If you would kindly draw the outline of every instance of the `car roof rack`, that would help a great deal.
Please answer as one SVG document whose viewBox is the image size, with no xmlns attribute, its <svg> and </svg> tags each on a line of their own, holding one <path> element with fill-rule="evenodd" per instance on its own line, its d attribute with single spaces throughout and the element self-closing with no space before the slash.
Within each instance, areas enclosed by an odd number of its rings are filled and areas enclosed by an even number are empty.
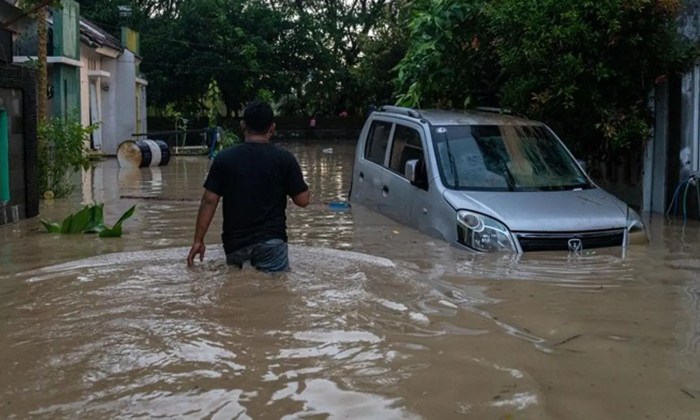
<svg viewBox="0 0 700 420">
<path fill-rule="evenodd" d="M 386 105 L 378 107 L 378 111 L 391 113 L 407 115 L 414 118 L 421 118 L 421 113 L 417 110 L 412 108 L 396 106 Z"/>
<path fill-rule="evenodd" d="M 509 115 L 523 118 L 527 119 L 528 117 L 524 114 L 520 113 L 507 108 L 491 107 L 476 107 L 475 110 L 484 112 L 497 113 L 503 115 Z"/>
<path fill-rule="evenodd" d="M 511 110 L 506 108 L 492 107 L 475 107 L 476 110 L 484 112 L 496 113 L 503 114 L 514 115 L 515 113 Z"/>
</svg>

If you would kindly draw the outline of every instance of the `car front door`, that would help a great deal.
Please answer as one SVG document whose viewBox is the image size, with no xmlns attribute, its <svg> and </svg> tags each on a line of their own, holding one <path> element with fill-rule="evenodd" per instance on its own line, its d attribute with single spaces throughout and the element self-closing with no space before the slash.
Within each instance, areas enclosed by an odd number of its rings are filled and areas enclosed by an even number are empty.
<svg viewBox="0 0 700 420">
<path fill-rule="evenodd" d="M 406 162 L 413 160 L 420 160 L 424 166 L 426 162 L 423 144 L 423 130 L 420 125 L 407 122 L 397 122 L 392 135 L 388 160 L 382 181 L 382 198 L 386 202 L 385 206 L 387 214 L 394 219 L 419 229 L 419 219 L 418 214 L 422 214 L 427 196 L 428 185 L 414 185 L 406 177 L 405 170 Z"/>
</svg>

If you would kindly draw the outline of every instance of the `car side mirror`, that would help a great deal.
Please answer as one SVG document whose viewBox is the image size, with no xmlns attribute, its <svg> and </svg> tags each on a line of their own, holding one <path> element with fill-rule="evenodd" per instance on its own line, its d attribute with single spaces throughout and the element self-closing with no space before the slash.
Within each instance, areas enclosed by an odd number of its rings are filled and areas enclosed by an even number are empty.
<svg viewBox="0 0 700 420">
<path fill-rule="evenodd" d="M 425 173 L 424 164 L 418 159 L 410 159 L 405 164 L 404 171 L 404 175 L 406 179 L 408 179 L 411 184 L 420 188 L 427 189 L 427 174 Z"/>
<path fill-rule="evenodd" d="M 416 172 L 418 164 L 418 160 L 417 159 L 414 159 L 406 161 L 404 170 L 404 174 L 405 178 L 409 180 L 412 183 L 414 183 L 416 179 Z"/>
</svg>

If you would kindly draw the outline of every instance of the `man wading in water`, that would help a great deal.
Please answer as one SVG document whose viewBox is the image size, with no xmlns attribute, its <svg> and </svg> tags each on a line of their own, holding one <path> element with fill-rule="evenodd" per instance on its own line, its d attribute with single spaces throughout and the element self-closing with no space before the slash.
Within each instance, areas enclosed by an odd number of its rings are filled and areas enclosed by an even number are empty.
<svg viewBox="0 0 700 420">
<path fill-rule="evenodd" d="M 223 197 L 223 230 L 222 237 L 227 263 L 240 267 L 248 260 L 257 270 L 270 272 L 285 271 L 289 268 L 286 228 L 286 206 L 288 195 L 297 206 L 305 207 L 309 204 L 310 194 L 297 161 L 292 154 L 269 143 L 275 128 L 272 109 L 268 103 L 254 101 L 246 107 L 243 118 L 245 137 L 245 143 L 222 151 L 215 157 L 204 185 L 205 190 L 198 211 L 194 241 L 187 259 L 188 266 L 192 266 L 197 255 L 203 262 L 205 250 L 204 239 L 221 197 Z"/>
</svg>

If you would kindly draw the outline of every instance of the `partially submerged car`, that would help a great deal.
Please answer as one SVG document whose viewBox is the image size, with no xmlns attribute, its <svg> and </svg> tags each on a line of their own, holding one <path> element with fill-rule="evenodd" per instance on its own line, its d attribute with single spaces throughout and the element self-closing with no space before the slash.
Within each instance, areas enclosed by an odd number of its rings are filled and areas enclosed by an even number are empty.
<svg viewBox="0 0 700 420">
<path fill-rule="evenodd" d="M 645 227 L 639 215 L 625 203 L 596 186 L 554 132 L 542 123 L 493 109 L 477 111 L 417 110 L 408 108 L 385 106 L 370 114 L 360 134 L 354 164 L 350 200 L 433 236 L 470 250 L 482 252 L 503 251 L 517 253 L 532 251 L 559 250 L 577 252 L 595 248 L 626 246 L 632 241 L 646 242 Z"/>
</svg>

